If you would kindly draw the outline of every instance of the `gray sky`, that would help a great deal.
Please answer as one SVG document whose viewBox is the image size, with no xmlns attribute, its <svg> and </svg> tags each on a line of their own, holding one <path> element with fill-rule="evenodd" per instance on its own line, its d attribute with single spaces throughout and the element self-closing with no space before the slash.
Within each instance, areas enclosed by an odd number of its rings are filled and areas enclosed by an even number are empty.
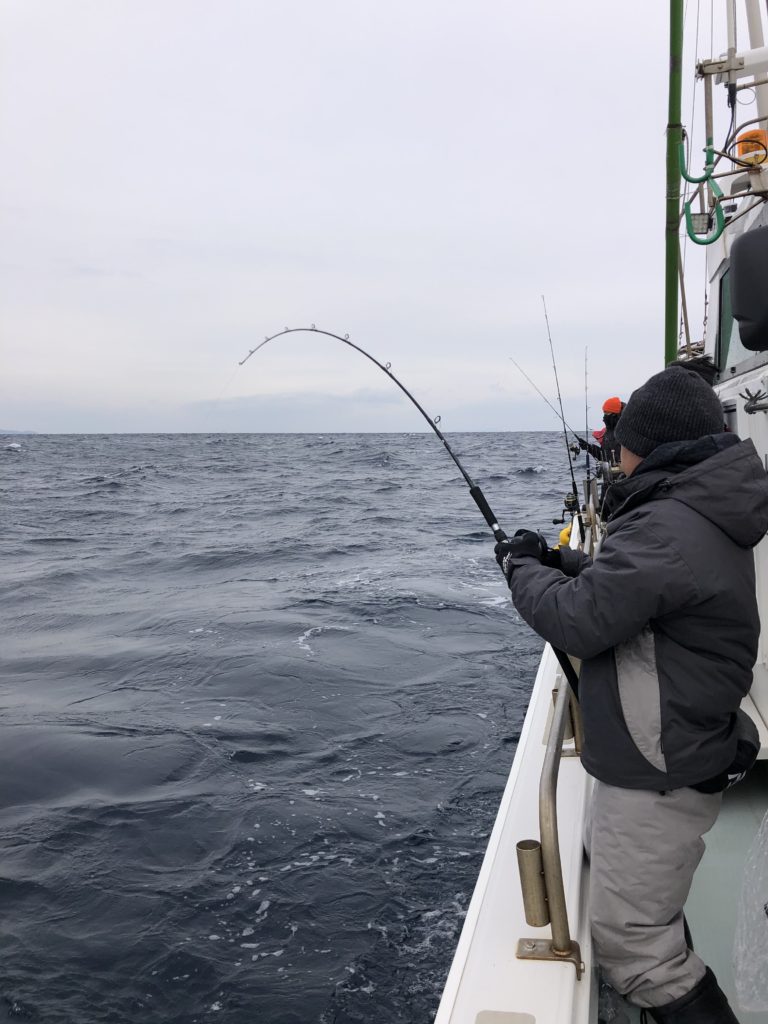
<svg viewBox="0 0 768 1024">
<path fill-rule="evenodd" d="M 598 426 L 602 398 L 628 392 L 662 365 L 664 182 L 667 46 L 666 5 L 488 0 L 279 0 L 0 0 L 4 39 L 0 77 L 1 329 L 0 427 L 44 431 L 269 430 L 414 430 L 424 424 L 389 381 L 366 360 L 336 342 L 299 334 L 275 341 L 238 369 L 249 348 L 284 326 L 316 325 L 346 334 L 392 368 L 446 430 L 554 428 L 558 422 L 508 360 L 513 355 L 552 399 L 555 391 L 541 300 L 546 295 L 568 420 L 584 422 L 584 348 L 589 347 L 591 426 Z"/>
</svg>

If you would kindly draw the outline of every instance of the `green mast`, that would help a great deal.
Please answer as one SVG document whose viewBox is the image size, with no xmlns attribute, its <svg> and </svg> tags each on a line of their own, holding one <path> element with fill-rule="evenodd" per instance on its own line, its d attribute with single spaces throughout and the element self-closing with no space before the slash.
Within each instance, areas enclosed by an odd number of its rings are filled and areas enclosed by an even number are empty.
<svg viewBox="0 0 768 1024">
<path fill-rule="evenodd" d="M 665 334 L 664 361 L 666 366 L 677 357 L 678 319 L 680 195 L 680 175 L 678 157 L 678 148 L 682 138 L 681 109 L 683 30 L 683 0 L 670 0 L 670 63 L 666 163 L 666 217 L 665 240 Z"/>
</svg>

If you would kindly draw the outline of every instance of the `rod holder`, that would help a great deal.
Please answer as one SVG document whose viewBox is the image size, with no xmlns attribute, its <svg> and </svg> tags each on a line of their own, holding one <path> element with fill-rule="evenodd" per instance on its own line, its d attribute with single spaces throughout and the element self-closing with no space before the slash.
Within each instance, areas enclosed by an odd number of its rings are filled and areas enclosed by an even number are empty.
<svg viewBox="0 0 768 1024">
<path fill-rule="evenodd" d="M 571 962 L 575 968 L 578 981 L 583 976 L 584 968 L 578 943 L 570 935 L 558 835 L 556 798 L 559 769 L 566 721 L 572 689 L 563 677 L 559 684 L 555 709 L 551 721 L 540 781 L 539 796 L 539 820 L 541 844 L 534 840 L 525 840 L 518 844 L 518 859 L 521 865 L 521 879 L 525 912 L 527 923 L 536 926 L 540 920 L 550 920 L 552 939 L 523 938 L 518 941 L 517 958 L 556 962 Z M 539 871 L 543 873 L 537 898 L 546 902 L 546 918 L 536 917 L 542 906 L 532 905 L 529 910 L 527 890 L 535 892 L 536 876 Z M 535 863 L 541 867 L 522 866 L 520 850 L 523 846 L 523 859 L 537 858 Z M 575 673 L 569 662 L 570 670 Z"/>
<path fill-rule="evenodd" d="M 550 920 L 544 876 L 541 845 L 537 840 L 527 839 L 518 842 L 516 848 L 526 922 L 533 927 L 542 927 L 548 925 Z"/>
<path fill-rule="evenodd" d="M 569 705 L 569 709 L 566 715 L 565 722 L 565 726 L 563 736 L 563 740 L 568 741 L 574 739 L 574 725 L 572 713 L 572 705 Z M 552 689 L 552 696 L 553 712 L 556 705 L 558 692 L 558 689 Z"/>
</svg>

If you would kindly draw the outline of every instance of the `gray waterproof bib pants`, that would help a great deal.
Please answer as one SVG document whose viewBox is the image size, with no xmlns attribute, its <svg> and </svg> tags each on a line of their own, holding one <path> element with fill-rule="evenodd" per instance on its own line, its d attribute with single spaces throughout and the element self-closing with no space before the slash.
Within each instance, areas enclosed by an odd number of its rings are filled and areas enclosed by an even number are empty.
<svg viewBox="0 0 768 1024">
<path fill-rule="evenodd" d="M 688 993 L 704 976 L 705 964 L 689 949 L 684 937 L 683 910 L 694 874 L 705 849 L 702 836 L 716 823 L 723 794 L 702 794 L 688 787 L 663 793 L 616 788 L 596 780 L 585 835 L 585 845 L 590 858 L 590 918 L 595 954 L 606 980 L 632 1003 L 641 1007 L 662 1006 Z"/>
</svg>

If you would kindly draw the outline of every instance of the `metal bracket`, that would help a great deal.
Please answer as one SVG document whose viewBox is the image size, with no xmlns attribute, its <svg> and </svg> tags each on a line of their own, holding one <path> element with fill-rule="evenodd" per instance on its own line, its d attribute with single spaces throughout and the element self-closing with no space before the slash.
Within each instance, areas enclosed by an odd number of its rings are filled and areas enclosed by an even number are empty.
<svg viewBox="0 0 768 1024">
<path fill-rule="evenodd" d="M 729 199 L 736 199 L 757 196 L 765 196 L 768 192 L 768 168 L 765 164 L 761 164 L 747 170 L 748 171 L 732 181 L 729 193 Z"/>
<path fill-rule="evenodd" d="M 748 170 L 747 174 L 752 194 L 765 195 L 768 191 L 768 173 L 765 166 L 762 164 Z"/>
<path fill-rule="evenodd" d="M 579 944 L 575 941 L 571 941 L 569 950 L 565 952 L 554 951 L 552 940 L 546 939 L 523 938 L 518 941 L 516 956 L 518 959 L 554 962 L 571 962 L 575 968 L 577 976 L 577 980 L 581 980 L 585 967 L 581 957 Z"/>
<path fill-rule="evenodd" d="M 745 66 L 745 61 L 743 57 L 729 56 L 724 59 L 716 60 L 705 60 L 698 63 L 696 70 L 697 76 L 702 78 L 708 75 L 717 75 L 733 71 L 743 70 Z"/>
<path fill-rule="evenodd" d="M 768 72 L 768 46 L 763 45 L 736 53 L 735 45 L 730 45 L 726 55 L 717 59 L 700 61 L 697 67 L 697 75 L 701 77 L 718 76 L 726 79 L 729 84 L 736 84 L 737 80 L 748 76 L 757 77 L 764 75 Z"/>
</svg>

